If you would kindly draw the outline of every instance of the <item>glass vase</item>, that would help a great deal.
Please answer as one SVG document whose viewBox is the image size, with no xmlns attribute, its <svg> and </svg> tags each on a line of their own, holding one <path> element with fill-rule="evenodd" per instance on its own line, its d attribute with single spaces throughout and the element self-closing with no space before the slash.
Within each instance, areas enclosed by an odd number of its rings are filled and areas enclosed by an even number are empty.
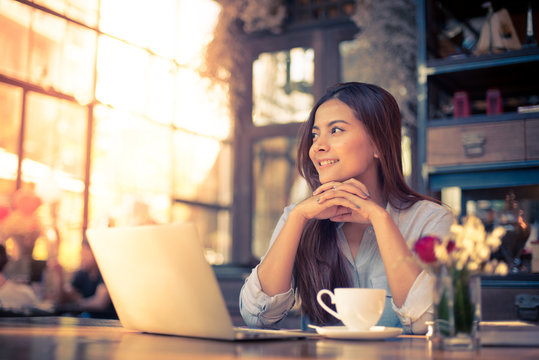
<svg viewBox="0 0 539 360">
<path fill-rule="evenodd" d="M 432 338 L 433 346 L 440 349 L 449 350 L 473 350 L 479 348 L 480 344 L 479 331 L 479 324 L 481 317 L 481 284 L 479 275 L 470 274 L 466 269 L 458 270 L 454 268 L 450 268 L 442 267 L 436 278 L 436 282 L 434 298 L 434 324 Z"/>
</svg>

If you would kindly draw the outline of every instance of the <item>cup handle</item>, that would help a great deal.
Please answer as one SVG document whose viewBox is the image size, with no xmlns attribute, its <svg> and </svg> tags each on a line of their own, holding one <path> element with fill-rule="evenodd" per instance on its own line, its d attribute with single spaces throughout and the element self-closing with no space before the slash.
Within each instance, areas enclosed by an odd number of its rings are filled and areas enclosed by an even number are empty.
<svg viewBox="0 0 539 360">
<path fill-rule="evenodd" d="M 337 312 L 336 312 L 327 306 L 322 300 L 322 296 L 325 294 L 329 295 L 331 299 L 331 303 L 334 304 L 334 294 L 330 291 L 327 289 L 321 289 L 317 294 L 317 301 L 322 308 L 335 317 L 340 320 L 342 320 L 341 319 Z"/>
</svg>

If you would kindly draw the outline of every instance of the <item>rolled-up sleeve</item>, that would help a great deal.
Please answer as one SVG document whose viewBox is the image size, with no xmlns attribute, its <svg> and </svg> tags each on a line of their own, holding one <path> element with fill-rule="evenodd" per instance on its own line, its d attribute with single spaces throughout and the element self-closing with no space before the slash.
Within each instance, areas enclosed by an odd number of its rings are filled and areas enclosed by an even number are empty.
<svg viewBox="0 0 539 360">
<path fill-rule="evenodd" d="M 418 276 L 410 289 L 404 304 L 399 309 L 392 300 L 392 307 L 399 318 L 403 327 L 404 332 L 410 334 L 422 334 L 426 333 L 427 329 L 426 321 L 432 320 L 433 316 L 433 295 L 435 280 L 431 274 L 424 269 Z"/>
<path fill-rule="evenodd" d="M 259 266 L 256 266 L 246 280 L 240 292 L 240 311 L 244 320 L 249 327 L 271 327 L 275 325 L 281 320 L 286 317 L 288 313 L 295 303 L 295 296 L 292 284 L 290 288 L 287 292 L 271 296 L 267 295 L 262 291 L 257 272 Z"/>
<path fill-rule="evenodd" d="M 432 320 L 434 312 L 433 301 L 433 297 L 435 282 L 434 276 L 426 270 L 423 270 L 417 277 L 409 290 L 408 295 L 403 305 L 399 308 L 392 301 L 392 307 L 399 318 L 403 327 L 404 333 L 415 334 L 424 334 L 427 330 L 426 322 Z M 454 221 L 454 217 L 452 213 L 442 206 L 426 201 L 418 203 L 417 209 L 413 212 L 411 225 L 406 231 L 400 230 L 408 235 L 408 246 L 412 249 L 414 244 L 421 236 L 430 235 L 434 235 L 442 237 L 448 233 L 451 225 Z"/>
</svg>

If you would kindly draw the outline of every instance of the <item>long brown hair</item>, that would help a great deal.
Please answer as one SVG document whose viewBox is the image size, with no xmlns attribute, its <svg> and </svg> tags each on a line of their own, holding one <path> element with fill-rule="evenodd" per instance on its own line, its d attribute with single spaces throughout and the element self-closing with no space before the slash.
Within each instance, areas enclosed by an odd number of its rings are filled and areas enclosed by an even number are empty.
<svg viewBox="0 0 539 360">
<path fill-rule="evenodd" d="M 300 173 L 305 179 L 313 191 L 321 185 L 317 171 L 309 156 L 309 150 L 312 145 L 312 130 L 317 109 L 329 99 L 338 99 L 349 107 L 353 111 L 356 118 L 364 124 L 379 154 L 378 169 L 378 178 L 381 183 L 382 195 L 394 207 L 401 209 L 409 208 L 417 201 L 430 198 L 414 191 L 406 184 L 402 171 L 401 148 L 401 117 L 399 108 L 393 96 L 385 90 L 375 85 L 356 82 L 349 82 L 335 85 L 327 90 L 326 94 L 320 98 L 313 108 L 306 123 L 304 123 L 299 135 L 299 146 L 297 156 L 297 166 Z M 331 322 L 331 316 L 317 305 L 316 296 L 318 291 L 325 288 L 332 290 L 337 287 L 348 287 L 352 285 L 344 256 L 340 251 L 337 242 L 336 223 L 326 220 L 311 220 L 306 225 L 303 231 L 296 256 L 295 269 L 296 284 L 303 312 L 309 316 L 312 322 L 322 324 Z"/>
</svg>

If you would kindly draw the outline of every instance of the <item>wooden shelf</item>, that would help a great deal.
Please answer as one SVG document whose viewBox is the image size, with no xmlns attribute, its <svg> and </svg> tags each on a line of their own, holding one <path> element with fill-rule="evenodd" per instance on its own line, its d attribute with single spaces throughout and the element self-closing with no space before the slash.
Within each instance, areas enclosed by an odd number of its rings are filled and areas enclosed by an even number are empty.
<svg viewBox="0 0 539 360">
<path fill-rule="evenodd" d="M 441 190 L 441 188 L 459 186 L 462 190 L 483 189 L 492 189 L 506 187 L 529 186 L 537 185 L 537 179 L 539 179 L 539 161 L 518 161 L 516 162 L 494 163 L 473 164 L 446 166 L 428 166 L 427 168 L 429 179 L 429 190 L 436 192 Z"/>
<path fill-rule="evenodd" d="M 457 118 L 449 117 L 451 118 L 436 118 L 428 120 L 427 125 L 429 128 L 434 127 L 440 127 L 471 124 L 478 123 L 490 123 L 507 121 L 518 120 L 535 119 L 539 119 L 539 112 L 527 113 L 508 112 L 502 114 L 494 115 L 478 114 L 467 117 Z"/>
<path fill-rule="evenodd" d="M 485 68 L 492 68 L 511 65 L 531 63 L 539 61 L 539 47 L 524 49 L 495 54 L 489 54 L 477 56 L 456 57 L 451 57 L 443 59 L 431 59 L 427 60 L 426 74 L 430 76 L 449 73 L 460 72 Z"/>
<path fill-rule="evenodd" d="M 417 4 L 418 42 L 418 156 L 421 171 L 420 192 L 439 192 L 443 187 L 457 186 L 464 190 L 504 188 L 518 186 L 538 186 L 539 179 L 539 146 L 535 145 L 539 131 L 539 112 L 519 113 L 518 107 L 539 104 L 539 47 L 531 47 L 505 52 L 477 55 L 461 46 L 462 54 L 449 55 L 448 48 L 440 47 L 448 44 L 440 35 L 457 23 L 467 28 L 473 22 L 478 36 L 481 29 L 476 26 L 485 22 L 479 18 L 485 16 L 487 12 L 481 0 L 419 0 Z M 508 9 L 520 41 L 525 36 L 527 0 L 504 1 L 494 0 L 492 4 L 495 12 L 502 8 Z M 453 99 L 456 91 L 466 91 L 469 100 L 471 116 L 454 118 Z M 487 115 L 486 91 L 493 88 L 501 91 L 503 114 Z M 539 33 L 539 8 L 533 3 L 534 30 Z M 477 141 L 482 150 L 471 154 L 468 145 L 475 145 Z"/>
</svg>

